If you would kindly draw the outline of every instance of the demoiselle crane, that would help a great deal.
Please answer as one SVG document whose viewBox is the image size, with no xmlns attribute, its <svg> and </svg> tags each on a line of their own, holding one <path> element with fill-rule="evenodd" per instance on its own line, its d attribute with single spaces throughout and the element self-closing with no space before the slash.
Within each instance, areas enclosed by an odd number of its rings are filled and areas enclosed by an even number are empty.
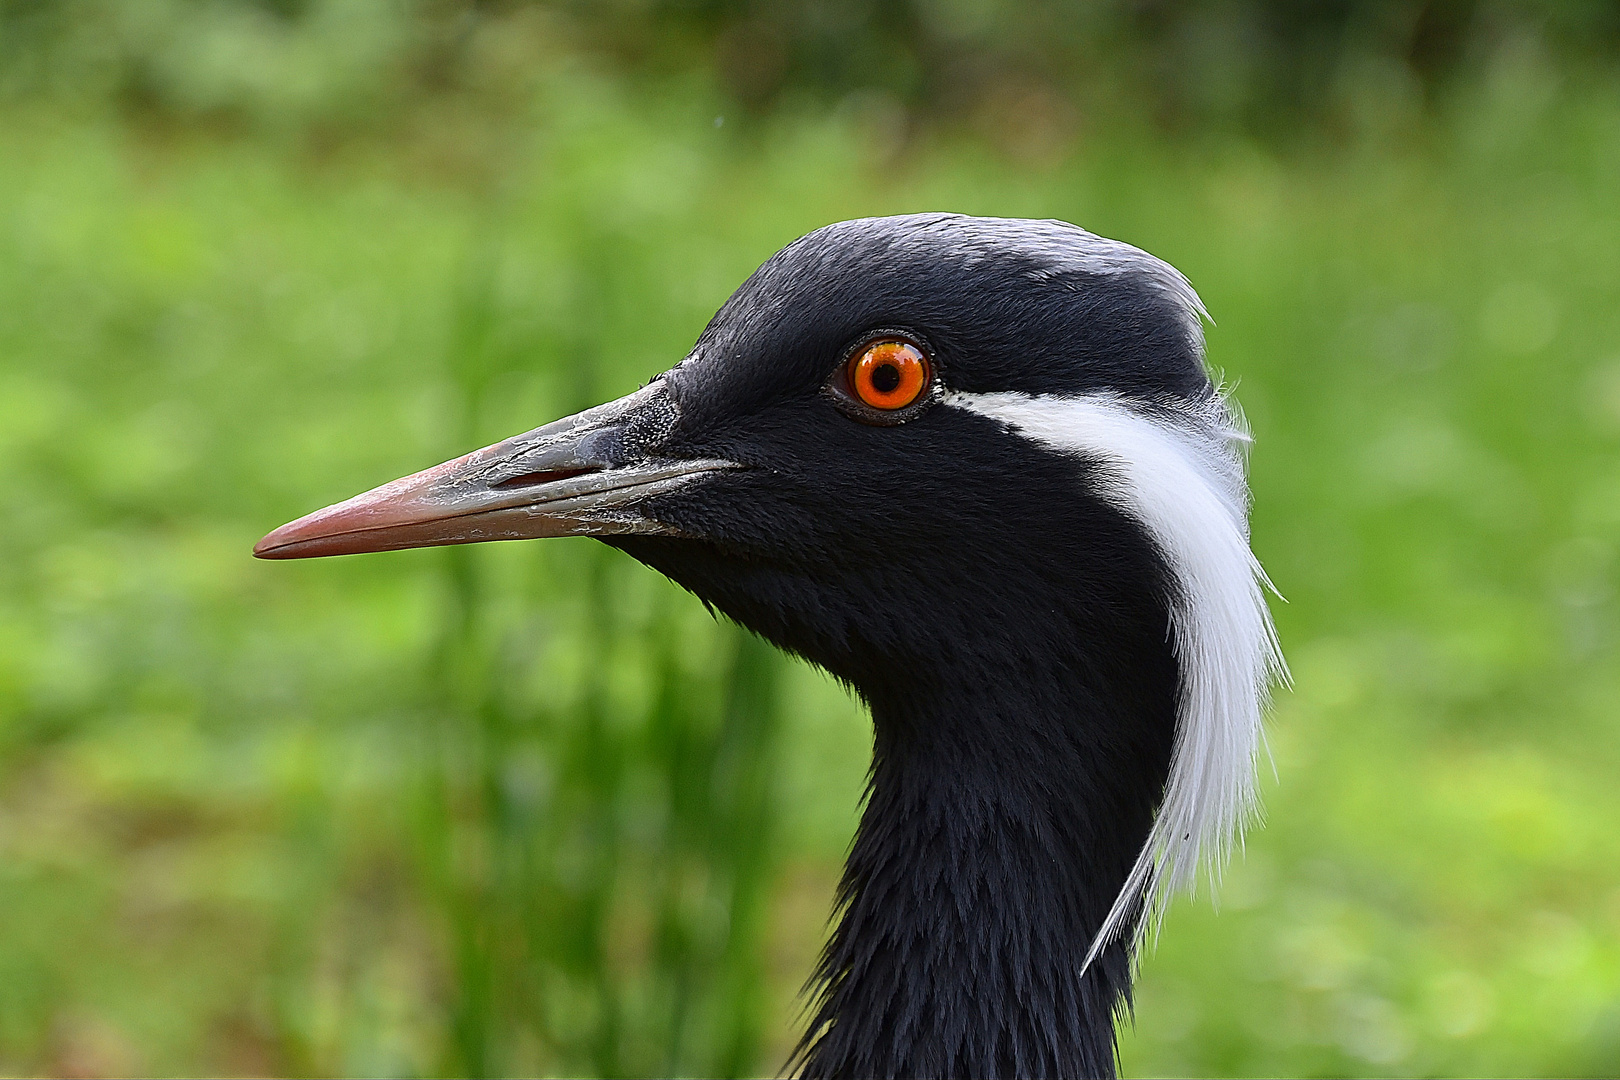
<svg viewBox="0 0 1620 1080">
<path fill-rule="evenodd" d="M 869 706 L 875 733 L 869 795 L 838 894 L 840 919 L 819 965 L 813 1016 L 793 1065 L 807 1077 L 1112 1076 L 1116 1019 L 1128 1006 L 1139 939 L 1171 893 L 1218 869 L 1254 804 L 1254 763 L 1269 684 L 1284 671 L 1264 596 L 1265 578 L 1249 547 L 1242 424 L 1204 369 L 1201 301 L 1181 273 L 1143 251 L 1060 222 L 934 214 L 844 221 L 797 239 L 762 265 L 720 309 L 684 360 L 637 392 L 383 486 L 274 530 L 254 550 L 273 560 L 570 534 L 594 536 L 670 577 L 717 610 L 850 685 Z"/>
</svg>

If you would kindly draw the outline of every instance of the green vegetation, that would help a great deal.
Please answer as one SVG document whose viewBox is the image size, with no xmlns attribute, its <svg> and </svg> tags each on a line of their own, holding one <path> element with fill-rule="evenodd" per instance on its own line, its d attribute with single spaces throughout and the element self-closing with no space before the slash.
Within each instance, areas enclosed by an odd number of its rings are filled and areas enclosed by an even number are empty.
<svg viewBox="0 0 1620 1080">
<path fill-rule="evenodd" d="M 743 1074 L 774 1071 L 784 1059 L 864 782 L 866 720 L 838 687 L 723 624 L 655 574 L 588 540 L 563 540 L 280 564 L 247 557 L 264 530 L 323 504 L 626 390 L 678 360 L 729 290 L 783 242 L 835 218 L 933 208 L 1068 219 L 1170 258 L 1197 284 L 1217 322 L 1209 344 L 1254 426 L 1255 546 L 1288 601 L 1275 606 L 1298 686 L 1278 696 L 1265 789 L 1268 820 L 1227 875 L 1217 913 L 1204 896 L 1175 906 L 1145 967 L 1124 1065 L 1131 1075 L 1613 1075 L 1620 1066 L 1620 565 L 1620 96 L 1613 78 L 1510 41 L 1425 113 L 1375 78 L 1351 98 L 1347 132 L 1278 140 L 1014 111 L 1033 127 L 905 126 L 895 98 L 858 94 L 827 108 L 795 98 L 741 112 L 699 72 L 641 79 L 559 52 L 493 114 L 459 102 L 337 138 L 329 112 L 272 123 L 21 92 L 0 113 L 0 916 L 0 1073 Z"/>
</svg>

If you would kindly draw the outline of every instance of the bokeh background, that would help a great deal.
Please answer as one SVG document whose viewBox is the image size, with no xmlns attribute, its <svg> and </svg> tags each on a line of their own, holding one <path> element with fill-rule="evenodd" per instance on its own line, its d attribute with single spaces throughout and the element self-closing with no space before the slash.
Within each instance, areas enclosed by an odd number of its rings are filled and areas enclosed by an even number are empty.
<svg viewBox="0 0 1620 1080">
<path fill-rule="evenodd" d="M 57 1075 L 772 1074 L 783 1064 L 861 795 L 870 728 L 840 688 L 723 624 L 655 574 L 584 538 L 270 565 L 247 557 L 259 534 L 315 507 L 633 388 L 681 358 L 719 302 L 773 249 L 835 218 L 932 209 L 1068 219 L 1171 259 L 1198 285 L 1216 321 L 1209 348 L 1253 422 L 1254 544 L 1287 601 L 1274 606 L 1298 685 L 1277 699 L 1263 771 L 1267 814 L 1220 894 L 1177 904 L 1143 965 L 1137 1020 L 1121 1036 L 1131 1075 L 1615 1075 L 1620 1057 L 1620 10 L 1614 0 L 604 0 L 3 0 L 0 4 L 0 1073 Z"/>
</svg>

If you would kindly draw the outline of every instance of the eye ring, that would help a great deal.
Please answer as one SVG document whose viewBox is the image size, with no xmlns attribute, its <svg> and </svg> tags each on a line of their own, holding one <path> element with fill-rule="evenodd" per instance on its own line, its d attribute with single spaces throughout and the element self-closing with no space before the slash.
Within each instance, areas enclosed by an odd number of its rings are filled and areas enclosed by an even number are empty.
<svg viewBox="0 0 1620 1080">
<path fill-rule="evenodd" d="M 943 397 L 940 366 L 926 338 L 911 330 L 898 327 L 876 327 L 850 342 L 826 381 L 823 392 L 846 417 L 864 424 L 879 426 L 898 426 L 919 417 Z M 861 386 L 853 376 L 859 373 L 862 359 L 885 346 L 892 350 L 903 348 L 904 352 L 889 352 L 889 359 L 906 358 L 895 366 L 894 374 L 902 377 L 886 392 L 887 377 L 872 386 L 878 393 L 881 404 L 870 404 L 860 392 Z M 901 390 L 908 370 L 920 370 L 922 378 L 913 396 L 907 401 Z M 910 369 L 913 359 L 920 365 L 920 369 Z M 910 394 L 911 386 L 905 385 L 905 392 Z"/>
<path fill-rule="evenodd" d="M 917 345 L 902 339 L 886 338 L 870 342 L 851 356 L 846 365 L 846 376 L 851 394 L 866 407 L 889 413 L 903 409 L 917 401 L 930 386 L 932 373 L 927 357 Z"/>
</svg>

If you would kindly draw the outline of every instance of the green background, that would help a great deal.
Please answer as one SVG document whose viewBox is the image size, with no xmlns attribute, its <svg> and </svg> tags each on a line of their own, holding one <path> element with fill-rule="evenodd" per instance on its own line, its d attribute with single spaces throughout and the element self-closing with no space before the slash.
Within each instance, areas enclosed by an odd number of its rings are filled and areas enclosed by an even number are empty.
<svg viewBox="0 0 1620 1080">
<path fill-rule="evenodd" d="M 1620 1067 L 1620 567 L 1620 13 L 1613 5 L 1343 4 L 1291 22 L 1289 5 L 531 4 L 110 2 L 0 3 L 0 1073 L 32 1074 L 772 1074 L 785 1059 L 862 791 L 870 727 L 842 689 L 723 624 L 655 574 L 584 538 L 269 565 L 247 557 L 259 534 L 323 504 L 633 388 L 681 358 L 719 302 L 776 247 L 833 219 L 929 209 L 1067 219 L 1164 256 L 1191 277 L 1213 314 L 1209 352 L 1253 424 L 1254 545 L 1284 597 L 1273 605 L 1296 685 L 1279 693 L 1261 766 L 1266 811 L 1219 893 L 1177 903 L 1143 963 L 1137 1017 L 1120 1040 L 1129 1075 L 1613 1075 Z"/>
</svg>

